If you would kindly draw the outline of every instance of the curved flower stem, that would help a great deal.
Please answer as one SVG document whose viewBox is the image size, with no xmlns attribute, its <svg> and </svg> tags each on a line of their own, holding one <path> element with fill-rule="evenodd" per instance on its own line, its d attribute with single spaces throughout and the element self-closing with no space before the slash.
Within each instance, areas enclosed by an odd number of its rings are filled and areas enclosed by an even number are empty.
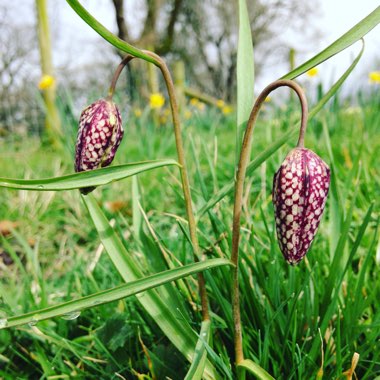
<svg viewBox="0 0 380 380">
<path fill-rule="evenodd" d="M 234 328 L 235 350 L 235 360 L 237 365 L 244 360 L 242 341 L 241 321 L 239 299 L 238 269 L 239 251 L 240 223 L 242 208 L 243 190 L 246 171 L 250 156 L 252 141 L 252 136 L 255 123 L 261 107 L 266 98 L 271 92 L 279 87 L 286 86 L 292 88 L 298 95 L 301 105 L 302 112 L 300 132 L 297 147 L 304 147 L 304 137 L 307 124 L 308 110 L 306 97 L 301 87 L 296 83 L 290 80 L 277 80 L 266 87 L 260 94 L 256 100 L 250 115 L 244 135 L 237 172 L 235 186 L 235 191 L 233 217 L 232 246 L 231 262 L 236 265 L 233 268 L 233 278 L 232 299 Z"/>
<path fill-rule="evenodd" d="M 118 66 L 113 76 L 109 90 L 107 98 L 107 100 L 111 100 L 113 96 L 115 90 L 116 84 L 122 71 L 127 64 L 133 59 L 136 58 L 133 56 L 128 54 L 128 55 L 125 56 Z"/>
<path fill-rule="evenodd" d="M 186 210 L 189 227 L 190 237 L 192 244 L 194 255 L 194 261 L 199 261 L 201 257 L 199 245 L 196 230 L 196 224 L 192 206 L 190 186 L 188 178 L 186 163 L 181 132 L 178 105 L 174 86 L 170 72 L 164 60 L 156 54 L 145 49 L 142 53 L 152 58 L 152 62 L 156 62 L 162 73 L 166 84 L 169 96 L 172 113 L 176 146 L 178 157 L 178 161 L 180 165 L 180 170 Z M 207 295 L 203 273 L 199 271 L 198 276 L 198 281 L 202 312 L 202 317 L 203 321 L 210 320 Z M 107 99 L 111 100 L 119 77 L 124 67 L 135 57 L 131 55 L 127 55 L 121 62 L 114 73 L 108 94 Z"/>
<path fill-rule="evenodd" d="M 173 82 L 170 72 L 164 60 L 159 56 L 151 51 L 143 50 L 143 53 L 150 56 L 157 61 L 165 81 L 170 101 L 174 128 L 175 139 L 179 164 L 181 165 L 180 169 L 182 185 L 184 195 L 186 211 L 189 225 L 189 231 L 194 253 L 194 261 L 199 261 L 201 257 L 196 228 L 196 223 L 192 206 L 191 193 L 183 145 L 181 130 L 178 105 Z M 203 321 L 206 321 L 210 319 L 207 295 L 203 273 L 199 272 L 198 275 L 198 281 L 201 304 Z"/>
</svg>

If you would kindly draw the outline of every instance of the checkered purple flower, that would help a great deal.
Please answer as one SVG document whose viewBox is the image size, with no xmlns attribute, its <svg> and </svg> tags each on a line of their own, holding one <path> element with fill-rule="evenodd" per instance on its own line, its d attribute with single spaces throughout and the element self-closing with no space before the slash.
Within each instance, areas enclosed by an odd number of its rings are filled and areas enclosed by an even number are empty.
<svg viewBox="0 0 380 380">
<path fill-rule="evenodd" d="M 120 114 L 118 108 L 111 100 L 100 99 L 84 109 L 80 117 L 78 135 L 76 144 L 75 165 L 75 172 L 91 170 L 110 165 L 121 142 L 123 135 L 123 131 Z"/>
<path fill-rule="evenodd" d="M 274 177 L 273 190 L 272 194 L 275 214 L 277 236 L 280 248 L 287 262 L 293 265 L 299 263 L 306 254 L 316 234 L 323 212 L 329 189 L 330 179 L 330 170 L 324 161 L 312 151 L 304 148 L 295 148 L 289 153 Z"/>
</svg>

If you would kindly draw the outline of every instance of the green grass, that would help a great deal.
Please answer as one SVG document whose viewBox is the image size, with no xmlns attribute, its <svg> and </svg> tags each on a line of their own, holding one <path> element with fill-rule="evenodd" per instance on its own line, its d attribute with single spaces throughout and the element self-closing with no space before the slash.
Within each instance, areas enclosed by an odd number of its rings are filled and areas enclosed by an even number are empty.
<svg viewBox="0 0 380 380">
<path fill-rule="evenodd" d="M 324 353 L 323 370 L 325 379 L 346 378 L 341 374 L 350 367 L 354 351 L 361 355 L 356 372 L 359 379 L 373 379 L 380 374 L 380 283 L 378 279 L 380 260 L 376 255 L 379 246 L 380 144 L 379 91 L 369 96 L 357 94 L 358 107 L 334 102 L 323 109 L 310 123 L 305 143 L 327 162 L 332 170 L 332 182 L 325 213 L 316 238 L 306 260 L 296 267 L 288 267 L 277 246 L 270 195 L 273 175 L 295 141 L 291 141 L 271 156 L 249 177 L 243 217 L 240 270 L 241 304 L 245 357 L 263 366 L 275 379 L 296 379 L 315 378 L 322 364 L 322 349 Z M 123 280 L 104 251 L 95 262 L 101 244 L 97 233 L 77 190 L 57 192 L 32 192 L 0 188 L 0 219 L 18 222 L 11 233 L 0 239 L 0 250 L 2 254 L 0 292 L 2 298 L 1 313 L 10 317 L 67 301 L 123 284 Z M 189 364 L 165 336 L 142 306 L 142 295 L 83 310 L 78 318 L 71 320 L 56 318 L 29 325 L 0 330 L 0 377 L 5 379 L 64 378 L 107 379 L 138 378 L 138 374 L 146 374 L 146 379 L 184 378 Z M 139 174 L 137 187 L 130 178 L 97 188 L 94 194 L 106 216 L 115 222 L 115 229 L 131 258 L 139 263 L 141 271 L 147 275 L 192 262 L 191 248 L 185 235 L 184 209 L 178 171 L 174 165 Z M 186 149 L 195 206 L 198 210 L 233 177 L 235 154 L 235 116 L 224 117 L 216 110 L 208 110 L 203 114 L 193 114 L 190 120 L 185 121 Z M 13 138 L 0 141 L 1 177 L 41 178 L 73 173 L 72 142 L 76 127 L 70 124 L 67 129 L 67 150 L 60 153 L 51 150 L 34 137 L 19 141 Z M 232 378 L 233 346 L 229 267 L 219 267 L 205 272 L 212 312 L 211 343 L 207 348 L 208 358 L 223 379 Z M 125 123 L 125 136 L 114 164 L 176 157 L 171 125 L 154 125 L 147 114 L 138 120 L 131 115 Z M 232 216 L 232 196 L 228 195 L 199 218 L 198 225 L 201 247 L 208 258 L 229 258 Z M 188 277 L 158 288 L 171 299 L 167 304 L 177 322 L 194 330 L 194 340 L 201 327 L 196 280 Z M 267 104 L 254 134 L 253 159 L 292 126 L 293 106 L 284 109 Z M 120 202 L 118 211 L 112 210 L 116 200 Z"/>
</svg>

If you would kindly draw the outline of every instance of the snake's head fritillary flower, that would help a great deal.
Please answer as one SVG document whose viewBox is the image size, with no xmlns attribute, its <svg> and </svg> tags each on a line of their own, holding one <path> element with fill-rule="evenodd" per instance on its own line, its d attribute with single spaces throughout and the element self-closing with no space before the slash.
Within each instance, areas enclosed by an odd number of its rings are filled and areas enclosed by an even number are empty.
<svg viewBox="0 0 380 380">
<path fill-rule="evenodd" d="M 114 158 L 123 136 L 123 131 L 120 114 L 116 105 L 110 100 L 100 99 L 84 109 L 80 117 L 78 135 L 76 144 L 75 167 L 76 172 L 86 171 L 108 166 Z"/>
<path fill-rule="evenodd" d="M 277 237 L 281 251 L 288 263 L 294 265 L 300 262 L 307 252 L 316 234 L 323 212 L 329 190 L 330 180 L 330 172 L 329 168 L 321 158 L 309 149 L 301 148 L 295 148 L 289 153 L 274 177 L 273 190 L 273 200 L 276 224 Z"/>
</svg>

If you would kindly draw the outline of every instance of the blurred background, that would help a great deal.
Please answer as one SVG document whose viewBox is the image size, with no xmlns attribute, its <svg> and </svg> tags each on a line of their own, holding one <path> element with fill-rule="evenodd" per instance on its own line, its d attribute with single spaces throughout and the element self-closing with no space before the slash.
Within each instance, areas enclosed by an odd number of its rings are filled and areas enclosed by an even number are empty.
<svg viewBox="0 0 380 380">
<path fill-rule="evenodd" d="M 47 87 L 54 84 L 63 108 L 67 107 L 66 117 L 77 118 L 79 112 L 88 102 L 105 94 L 113 72 L 120 60 L 120 54 L 99 36 L 77 16 L 66 2 L 46 1 L 48 25 L 50 29 L 51 59 L 48 70 L 52 84 L 43 77 L 42 62 L 39 51 L 37 5 L 40 1 L 22 0 L 15 2 L 0 0 L 0 44 L 1 48 L 0 71 L 0 134 L 4 134 L 10 127 L 20 133 L 39 132 L 43 123 L 44 104 L 42 96 Z M 222 0 L 198 1 L 168 0 L 98 0 L 82 2 L 89 12 L 113 32 L 138 47 L 152 49 L 167 59 L 179 83 L 194 97 L 194 92 L 222 101 L 226 104 L 234 104 L 236 91 L 237 2 Z M 318 0 L 311 2 L 296 0 L 248 0 L 255 56 L 256 92 L 291 69 L 312 56 L 340 36 L 378 6 L 378 0 Z M 159 76 L 153 73 L 147 74 L 147 66 L 141 62 L 133 62 L 119 87 L 127 96 L 126 104 L 146 103 L 150 94 L 160 92 Z M 342 89 L 342 94 L 348 97 L 353 90 L 369 91 L 374 81 L 369 79 L 369 73 L 380 70 L 380 53 L 378 47 L 379 27 L 366 37 L 366 48 L 363 58 Z M 315 71 L 298 78 L 312 97 L 316 96 L 315 88 L 331 85 L 349 65 L 360 48 L 357 44 L 320 66 Z"/>
</svg>

